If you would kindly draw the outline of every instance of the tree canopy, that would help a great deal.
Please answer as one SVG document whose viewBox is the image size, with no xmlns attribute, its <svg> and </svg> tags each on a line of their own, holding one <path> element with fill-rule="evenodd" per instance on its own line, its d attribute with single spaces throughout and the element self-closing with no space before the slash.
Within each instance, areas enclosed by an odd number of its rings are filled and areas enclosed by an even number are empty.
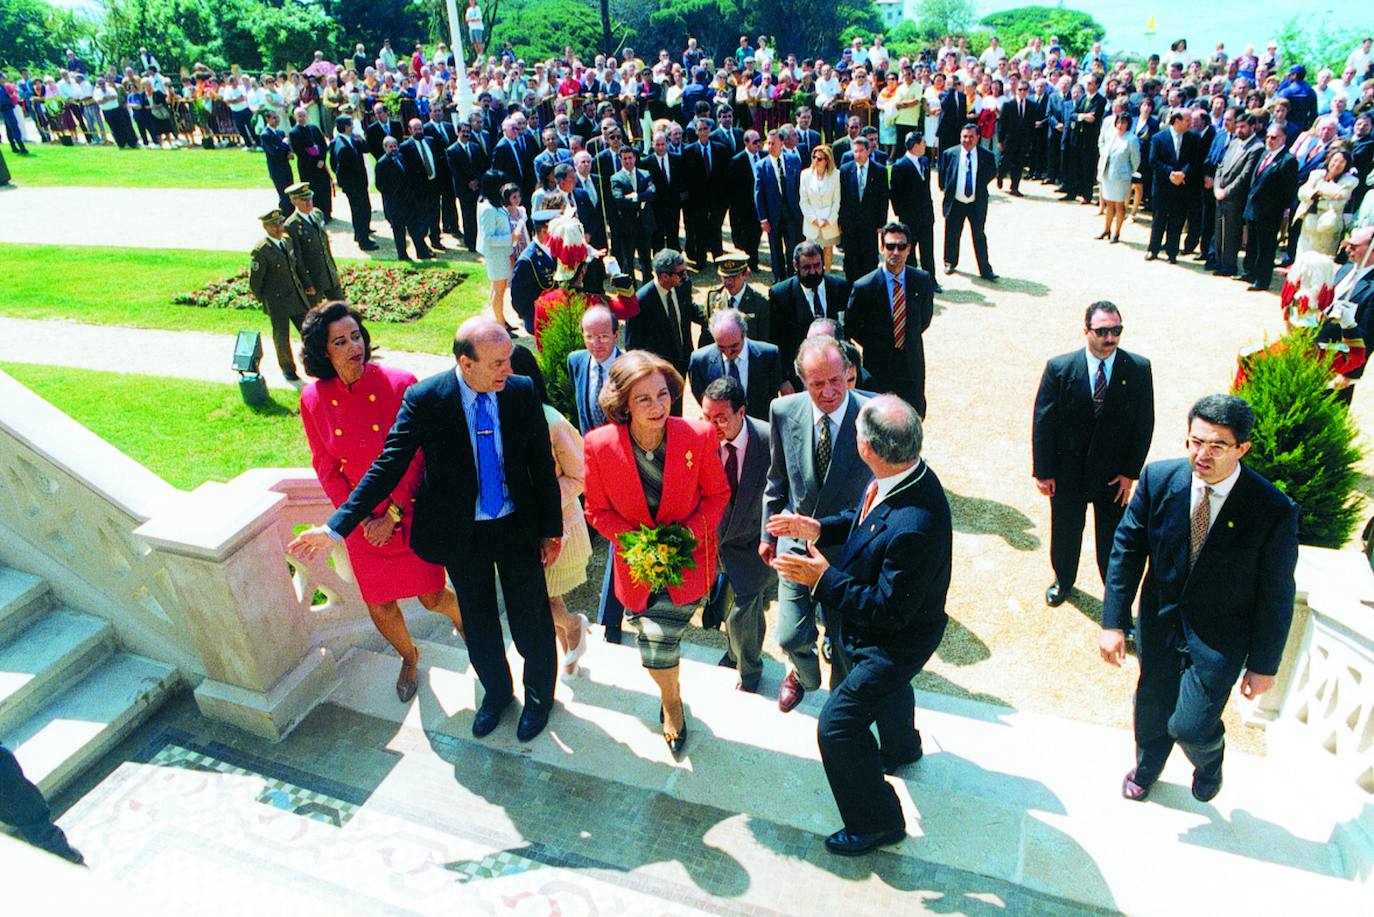
<svg viewBox="0 0 1374 917">
<path fill-rule="evenodd" d="M 1101 40 L 1105 34 L 1105 28 L 1087 13 L 1062 7 L 1028 6 L 997 12 L 984 17 L 980 24 L 997 35 L 1008 54 L 1014 53 L 1026 45 L 1030 38 L 1058 36 L 1061 46 L 1071 55 L 1080 57 L 1090 51 L 1093 43 Z"/>
<path fill-rule="evenodd" d="M 676 56 L 685 46 L 688 36 L 697 37 L 700 45 L 717 63 L 734 53 L 740 35 L 749 36 L 751 46 L 756 46 L 758 36 L 767 35 L 771 45 L 782 54 L 795 53 L 800 57 L 835 57 L 840 50 L 839 37 L 846 27 L 865 29 L 869 33 L 883 29 L 872 0 L 835 0 L 823 4 L 798 0 L 659 0 L 658 8 L 648 16 L 646 25 L 636 42 L 645 49 L 666 48 Z"/>
<path fill-rule="evenodd" d="M 570 46 L 582 54 L 589 54 L 601 46 L 601 23 L 598 9 L 583 0 L 507 0 L 502 6 L 502 12 L 491 31 L 489 46 L 493 51 L 510 41 L 515 54 L 526 61 L 539 60 L 561 55 L 565 46 Z"/>
</svg>

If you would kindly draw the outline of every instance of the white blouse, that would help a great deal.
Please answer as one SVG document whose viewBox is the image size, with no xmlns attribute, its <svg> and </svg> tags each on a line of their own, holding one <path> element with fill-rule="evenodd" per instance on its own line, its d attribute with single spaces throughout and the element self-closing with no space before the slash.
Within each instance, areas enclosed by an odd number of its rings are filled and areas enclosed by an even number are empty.
<svg viewBox="0 0 1374 917">
<path fill-rule="evenodd" d="M 839 230 L 837 221 L 840 203 L 840 185 L 838 169 L 831 168 L 823 178 L 818 178 L 813 169 L 807 168 L 801 173 L 799 192 L 804 234 L 808 240 L 833 240 L 838 237 Z M 816 225 L 818 220 L 827 220 L 828 224 L 823 230 Z"/>
</svg>

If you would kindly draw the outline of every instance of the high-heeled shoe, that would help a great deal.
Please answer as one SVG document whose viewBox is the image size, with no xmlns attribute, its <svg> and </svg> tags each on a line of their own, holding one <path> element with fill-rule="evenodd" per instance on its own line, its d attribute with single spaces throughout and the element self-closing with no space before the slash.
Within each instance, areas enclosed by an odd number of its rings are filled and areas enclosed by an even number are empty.
<svg viewBox="0 0 1374 917">
<path fill-rule="evenodd" d="M 579 637 L 579 641 L 577 645 L 565 653 L 561 661 L 561 667 L 560 678 L 566 681 L 576 677 L 579 673 L 578 661 L 586 653 L 589 642 L 589 621 L 585 614 L 576 614 Z"/>
<path fill-rule="evenodd" d="M 670 734 L 665 731 L 663 735 L 668 748 L 675 760 L 680 760 L 684 749 L 688 730 L 688 724 L 684 706 L 683 713 L 683 724 L 680 732 L 675 735 Z M 661 706 L 660 711 L 660 722 L 664 721 L 663 710 Z"/>
<path fill-rule="evenodd" d="M 407 664 L 403 658 L 401 670 L 396 683 L 396 692 L 399 699 L 402 703 L 409 703 L 416 694 L 418 687 L 418 663 L 420 656 L 420 649 L 416 647 L 415 659 L 413 663 Z M 406 677 L 407 669 L 412 670 L 412 675 L 408 680 Z"/>
<path fill-rule="evenodd" d="M 1116 244 L 1120 242 L 1119 234 L 1112 236 L 1110 240 L 1110 244 Z"/>
<path fill-rule="evenodd" d="M 1097 240 L 1103 240 L 1108 238 L 1110 234 L 1106 230 L 1096 237 Z"/>
</svg>

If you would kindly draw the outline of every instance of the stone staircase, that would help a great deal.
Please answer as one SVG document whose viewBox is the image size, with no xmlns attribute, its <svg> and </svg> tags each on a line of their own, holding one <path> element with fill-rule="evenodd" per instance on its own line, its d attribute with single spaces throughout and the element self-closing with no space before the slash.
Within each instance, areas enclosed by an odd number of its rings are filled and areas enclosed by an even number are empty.
<svg viewBox="0 0 1374 917">
<path fill-rule="evenodd" d="M 1146 805 L 1120 799 L 1119 784 L 1134 750 L 1126 731 L 918 691 L 917 713 L 927 755 L 894 781 L 908 816 L 908 839 L 881 856 L 898 858 L 897 875 L 919 876 L 936 864 L 994 878 L 1068 901 L 1083 910 L 1166 915 L 1217 913 L 1369 913 L 1369 878 L 1347 864 L 1334 837 L 1346 811 L 1328 803 L 1319 773 L 1289 770 L 1276 760 L 1228 752 L 1225 789 L 1211 805 L 1198 803 L 1189 795 L 1190 767 L 1177 753 Z M 825 692 L 814 692 L 790 715 L 779 714 L 772 696 L 783 673 L 771 663 L 764 676 L 764 697 L 734 691 L 734 672 L 714 666 L 714 651 L 685 644 L 682 677 L 690 727 L 687 756 L 674 763 L 658 733 L 656 694 L 633 646 L 608 646 L 595 635 L 580 678 L 559 687 L 558 705 L 547 731 L 527 746 L 514 740 L 515 709 L 482 747 L 618 785 L 629 794 L 652 793 L 741 815 L 756 828 L 720 841 L 741 864 L 775 861 L 778 855 L 757 841 L 772 823 L 823 837 L 839 826 L 817 751 L 815 731 Z M 394 654 L 355 649 L 341 663 L 342 684 L 329 699 L 342 707 L 399 724 L 393 749 L 471 742 L 470 727 L 480 692 L 464 651 L 447 640 L 422 641 L 421 686 L 416 702 L 402 706 L 392 691 L 398 663 Z M 788 913 L 819 913 L 807 881 L 759 884 L 740 900 Z M 447 801 L 431 794 L 424 804 L 442 811 Z M 509 657 L 518 684 L 520 659 L 512 649 Z"/>
<path fill-rule="evenodd" d="M 28 777 L 50 798 L 139 724 L 176 687 L 179 677 L 175 667 L 119 650 L 112 626 L 105 620 L 62 605 L 55 599 L 45 579 L 0 565 L 0 742 L 15 753 Z"/>
</svg>

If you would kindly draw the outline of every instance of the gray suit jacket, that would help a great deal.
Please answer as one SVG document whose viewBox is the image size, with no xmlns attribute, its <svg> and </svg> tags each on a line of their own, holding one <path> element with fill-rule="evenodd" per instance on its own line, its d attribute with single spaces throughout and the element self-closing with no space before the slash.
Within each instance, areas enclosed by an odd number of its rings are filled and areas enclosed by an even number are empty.
<svg viewBox="0 0 1374 917">
<path fill-rule="evenodd" d="M 747 415 L 745 421 L 748 437 L 743 463 L 739 473 L 739 483 L 735 496 L 727 506 L 718 528 L 720 563 L 736 594 L 742 596 L 753 595 L 776 583 L 776 574 L 759 556 L 758 549 L 763 501 L 770 462 L 768 425 Z"/>
<path fill-rule="evenodd" d="M 1224 192 L 1225 197 L 1220 203 L 1243 207 L 1248 194 L 1251 179 L 1264 150 L 1264 142 L 1253 135 L 1249 141 L 1242 141 L 1236 138 L 1229 143 L 1214 178 L 1214 187 Z"/>
<path fill-rule="evenodd" d="M 805 546 L 788 536 L 778 540 L 766 532 L 766 520 L 772 515 L 788 510 L 817 518 L 830 516 L 858 506 L 865 488 L 872 475 L 857 453 L 856 422 L 859 409 L 868 399 L 851 392 L 838 433 L 833 434 L 831 462 L 825 480 L 817 480 L 814 463 L 816 437 L 812 401 L 807 392 L 774 399 L 770 409 L 770 446 L 771 460 L 760 528 L 762 541 L 776 544 L 780 552 Z M 841 546 L 835 545 L 821 550 L 833 562 L 832 552 L 837 554 Z"/>
</svg>

